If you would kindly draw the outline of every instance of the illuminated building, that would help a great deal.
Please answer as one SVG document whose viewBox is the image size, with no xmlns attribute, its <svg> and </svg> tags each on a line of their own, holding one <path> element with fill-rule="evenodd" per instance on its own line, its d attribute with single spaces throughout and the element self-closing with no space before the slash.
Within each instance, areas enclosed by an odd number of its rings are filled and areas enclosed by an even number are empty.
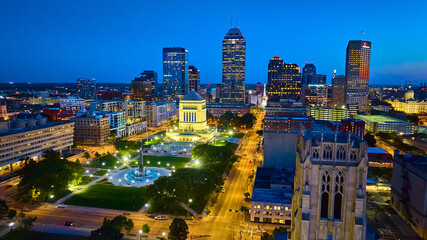
<svg viewBox="0 0 427 240">
<path fill-rule="evenodd" d="M 189 91 L 194 90 L 197 92 L 201 91 L 200 90 L 200 70 L 199 70 L 194 66 L 189 66 Z"/>
<path fill-rule="evenodd" d="M 309 84 L 309 78 L 314 75 L 316 75 L 316 69 L 315 65 L 311 63 L 307 63 L 303 68 L 302 77 L 302 84 Z"/>
<path fill-rule="evenodd" d="M 52 105 L 60 102 L 60 99 L 58 98 L 53 98 L 45 97 L 47 98 L 40 97 L 34 98 L 36 97 L 30 97 L 28 100 L 30 105 L 31 104 L 35 104 Z"/>
<path fill-rule="evenodd" d="M 355 115 L 354 118 L 359 119 L 365 122 L 365 127 L 366 131 L 369 131 L 375 134 L 380 133 L 378 132 L 389 133 L 410 134 L 414 134 L 415 126 L 408 122 L 395 118 L 383 115 Z"/>
<path fill-rule="evenodd" d="M 107 139 L 110 135 L 110 118 L 107 116 L 101 114 L 101 115 L 84 114 L 84 115 L 70 119 L 74 124 L 74 140 L 78 143 L 96 145 L 104 145 L 107 141 Z"/>
<path fill-rule="evenodd" d="M 221 100 L 222 103 L 244 103 L 245 99 L 245 70 L 246 42 L 239 28 L 230 28 L 226 34 L 223 41 L 222 48 L 222 77 Z"/>
<path fill-rule="evenodd" d="M 314 74 L 316 75 L 308 76 L 307 82 L 309 82 L 306 84 L 326 84 L 326 75 L 320 74 Z"/>
<path fill-rule="evenodd" d="M 365 122 L 361 120 L 352 118 L 348 118 L 350 119 L 344 119 L 340 122 L 332 121 L 328 121 L 327 123 L 327 127 L 333 131 L 338 131 L 342 133 L 345 133 L 350 132 L 354 134 L 360 138 L 363 138 L 365 133 Z"/>
<path fill-rule="evenodd" d="M 155 96 L 156 96 L 157 92 L 157 72 L 153 71 L 144 71 L 139 78 L 135 78 L 132 82 L 132 99 L 135 100 L 139 100 L 152 101 Z"/>
<path fill-rule="evenodd" d="M 299 99 L 301 92 L 301 81 L 300 68 L 295 64 L 288 64 L 284 63 L 280 57 L 274 56 L 270 61 L 268 67 L 268 73 L 267 94 L 269 102 L 278 102 L 282 99 Z"/>
<path fill-rule="evenodd" d="M 7 121 L 0 121 L 0 168 L 9 164 L 11 169 L 13 169 L 13 165 L 18 163 L 27 157 L 32 158 L 40 158 L 44 151 L 51 149 L 58 151 L 69 148 L 70 150 L 73 142 L 74 123 L 68 122 L 48 122 L 46 118 L 36 114 L 17 114 L 15 120 L 9 122 Z"/>
<path fill-rule="evenodd" d="M 91 100 L 96 99 L 96 83 L 94 78 L 93 80 L 87 79 L 78 79 L 77 82 L 77 93 L 80 97 L 84 99 Z"/>
<path fill-rule="evenodd" d="M 81 110 L 87 110 L 89 107 L 88 103 L 83 99 L 80 98 L 70 97 L 65 99 L 60 99 L 60 108 L 63 112 L 64 115 L 71 114 L 75 114 Z"/>
<path fill-rule="evenodd" d="M 371 50 L 371 42 L 359 40 L 349 41 L 347 48 L 346 61 L 346 71 L 345 73 L 347 81 L 346 92 L 346 104 L 358 104 L 360 112 L 365 112 L 369 111 L 369 104 L 368 99 L 369 85 L 370 60 Z"/>
<path fill-rule="evenodd" d="M 216 135 L 216 127 L 211 128 L 207 126 L 207 116 L 206 103 L 205 99 L 193 90 L 192 90 L 186 95 L 180 99 L 179 104 L 179 125 L 178 129 L 171 129 L 166 132 L 166 136 L 171 139 L 178 142 L 207 142 Z"/>
<path fill-rule="evenodd" d="M 332 121 L 340 121 L 349 117 L 347 108 L 346 108 L 342 106 L 340 107 L 310 107 L 309 110 L 309 115 L 315 118 L 315 120 Z"/>
<path fill-rule="evenodd" d="M 165 100 L 175 100 L 183 96 L 188 93 L 189 76 L 188 75 L 189 68 L 188 65 L 188 59 L 189 57 L 187 49 L 179 47 L 173 47 L 169 48 L 163 48 L 163 84 L 164 96 Z"/>
<path fill-rule="evenodd" d="M 362 240 L 366 239 L 367 222 L 366 217 L 366 186 L 368 167 L 368 146 L 366 142 L 351 133 L 344 134 L 339 132 L 301 131 L 296 149 L 296 169 L 294 183 L 294 192 L 292 202 L 292 213 L 291 230 L 292 240 L 328 239 L 332 240 L 347 239 L 355 239 Z"/>
<path fill-rule="evenodd" d="M 240 117 L 250 112 L 250 106 L 249 104 L 237 103 L 222 103 L 208 102 L 207 105 L 207 111 L 215 117 L 218 118 L 220 117 L 227 112 L 230 112 Z"/>
<path fill-rule="evenodd" d="M 347 81 L 345 76 L 343 75 L 336 75 L 336 73 L 334 70 L 334 75 L 332 79 L 332 101 L 331 106 L 335 106 L 337 104 L 345 104 L 346 102 L 346 89 Z"/>
<path fill-rule="evenodd" d="M 150 103 L 146 105 L 146 113 L 145 113 L 147 117 L 148 126 L 153 127 L 159 126 L 163 124 L 168 120 L 172 118 L 177 114 L 175 101 L 167 101 L 165 102 L 150 102 Z"/>
<path fill-rule="evenodd" d="M 7 110 L 7 105 L 5 104 L 0 103 L 0 118 L 6 119 L 8 117 Z"/>
<path fill-rule="evenodd" d="M 304 84 L 302 85 L 301 94 L 301 101 L 303 105 L 314 106 L 325 106 L 326 108 L 328 101 L 328 88 L 331 86 L 324 84 Z"/>
<path fill-rule="evenodd" d="M 423 114 L 427 113 L 427 102 L 425 101 L 419 101 L 414 98 L 414 90 L 410 89 L 409 89 L 405 92 L 404 98 L 402 99 L 388 99 L 387 102 L 390 103 L 394 110 L 403 112 L 407 114 Z"/>
</svg>

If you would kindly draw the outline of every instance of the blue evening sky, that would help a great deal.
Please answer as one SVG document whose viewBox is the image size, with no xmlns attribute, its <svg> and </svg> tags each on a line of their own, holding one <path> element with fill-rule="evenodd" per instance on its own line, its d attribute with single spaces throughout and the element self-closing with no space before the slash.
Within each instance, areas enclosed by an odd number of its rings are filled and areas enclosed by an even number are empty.
<svg viewBox="0 0 427 240">
<path fill-rule="evenodd" d="M 123 1 L 99 0 L 68 1 L 64 0 L 3 0 L 0 4 L 0 82 L 75 82 L 77 78 L 94 78 L 99 82 L 117 82 L 128 83 L 143 70 L 156 70 L 162 82 L 162 47 L 179 46 L 189 49 L 190 64 L 200 69 L 202 83 L 221 82 L 221 60 L 222 40 L 230 25 L 231 16 L 239 19 L 239 26 L 247 42 L 246 83 L 266 82 L 268 61 L 274 56 L 279 56 L 287 63 L 296 63 L 302 68 L 306 62 L 312 62 L 316 65 L 318 73 L 327 74 L 329 82 L 335 68 L 339 74 L 344 74 L 345 53 L 348 40 L 361 39 L 372 41 L 370 84 L 392 83 L 397 85 L 406 80 L 412 80 L 414 84 L 427 80 L 427 1 L 318 1 L 291 1 L 287 0 L 273 1 L 195 1 L 127 0 Z"/>
</svg>

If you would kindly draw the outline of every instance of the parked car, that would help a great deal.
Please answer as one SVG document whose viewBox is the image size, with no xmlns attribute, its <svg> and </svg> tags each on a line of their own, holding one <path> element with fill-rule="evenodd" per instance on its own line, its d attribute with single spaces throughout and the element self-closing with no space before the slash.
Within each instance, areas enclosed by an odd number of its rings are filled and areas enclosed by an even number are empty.
<svg viewBox="0 0 427 240">
<path fill-rule="evenodd" d="M 166 218 L 162 216 L 157 216 L 153 219 L 158 220 L 165 220 Z"/>
<path fill-rule="evenodd" d="M 3 186 L 3 189 L 6 189 L 12 187 L 12 185 L 7 185 Z"/>
<path fill-rule="evenodd" d="M 70 221 L 66 221 L 64 225 L 70 227 L 70 226 L 74 226 L 75 224 L 74 223 Z"/>
</svg>

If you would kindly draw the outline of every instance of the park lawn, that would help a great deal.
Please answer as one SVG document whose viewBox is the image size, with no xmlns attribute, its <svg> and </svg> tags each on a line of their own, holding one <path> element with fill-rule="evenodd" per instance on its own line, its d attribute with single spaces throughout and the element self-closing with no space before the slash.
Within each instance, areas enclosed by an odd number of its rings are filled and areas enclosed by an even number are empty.
<svg viewBox="0 0 427 240">
<path fill-rule="evenodd" d="M 98 170 L 93 173 L 94 176 L 103 176 L 109 171 L 104 169 L 102 170 Z"/>
<path fill-rule="evenodd" d="M 166 156 L 162 156 L 144 155 L 144 166 L 153 167 L 161 167 L 171 169 L 174 165 L 176 170 L 184 167 L 191 159 L 190 157 L 182 157 Z M 138 161 L 134 161 L 129 165 L 132 167 L 137 167 L 138 165 Z"/>
<path fill-rule="evenodd" d="M 53 203 L 51 202 L 55 202 L 61 198 L 67 195 L 72 192 L 69 189 L 65 188 L 66 189 L 62 189 L 56 190 L 53 194 L 52 192 L 53 198 L 49 198 L 48 202 Z"/>
<path fill-rule="evenodd" d="M 110 154 L 108 154 L 106 155 L 101 157 L 95 160 L 91 161 L 88 165 L 88 167 L 99 168 L 110 169 L 114 169 L 114 166 L 120 166 L 120 161 L 118 164 L 116 158 Z"/>
<path fill-rule="evenodd" d="M 146 187 L 139 188 L 115 186 L 110 184 L 97 184 L 90 187 L 77 194 L 64 202 L 64 204 L 73 205 L 111 209 L 133 211 L 139 211 L 146 202 L 145 197 L 146 191 Z"/>
<path fill-rule="evenodd" d="M 82 237 L 66 235 L 48 233 L 33 231 L 21 231 L 15 230 L 13 231 L 8 233 L 2 237 L 0 239 L 3 240 L 44 240 L 48 239 L 63 240 L 89 240 L 89 238 L 87 237 Z"/>
<path fill-rule="evenodd" d="M 85 185 L 89 183 L 95 179 L 95 177 L 83 176 L 79 183 L 79 185 Z"/>
</svg>

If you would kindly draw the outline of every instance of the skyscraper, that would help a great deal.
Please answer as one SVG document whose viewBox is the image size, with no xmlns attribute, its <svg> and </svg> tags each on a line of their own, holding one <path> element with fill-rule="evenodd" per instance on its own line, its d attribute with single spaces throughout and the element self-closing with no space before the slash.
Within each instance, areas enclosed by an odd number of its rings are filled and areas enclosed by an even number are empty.
<svg viewBox="0 0 427 240">
<path fill-rule="evenodd" d="M 246 46 L 246 42 L 239 28 L 230 28 L 225 36 L 223 41 L 222 56 L 222 83 L 221 102 L 230 103 L 243 103 L 245 100 L 245 64 Z"/>
<path fill-rule="evenodd" d="M 308 80 L 310 76 L 316 75 L 316 68 L 314 64 L 310 63 L 305 63 L 307 64 L 303 67 L 302 80 L 302 84 L 308 84 L 309 82 L 309 80 Z"/>
<path fill-rule="evenodd" d="M 346 94 L 346 98 L 347 104 L 358 104 L 360 112 L 365 112 L 369 110 L 368 96 L 369 88 L 368 84 L 369 84 L 370 59 L 371 49 L 371 42 L 367 41 L 359 40 L 353 40 L 348 42 L 346 57 L 346 66 L 345 73 L 347 80 Z"/>
<path fill-rule="evenodd" d="M 145 71 L 141 73 L 141 77 L 137 78 L 135 78 L 132 82 L 132 99 L 137 100 L 147 100 L 151 101 L 157 94 L 157 72 L 153 71 Z"/>
<path fill-rule="evenodd" d="M 199 70 L 194 66 L 189 66 L 189 90 L 190 92 L 193 88 L 196 92 L 199 92 L 200 88 L 200 70 Z"/>
<path fill-rule="evenodd" d="M 89 80 L 91 79 L 77 79 L 77 91 L 78 95 L 84 99 L 96 99 L 96 84 L 95 79 Z"/>
<path fill-rule="evenodd" d="M 352 133 L 309 131 L 301 131 L 298 140 L 296 154 L 296 168 L 294 184 L 294 193 L 292 201 L 292 216 L 291 227 L 293 240 L 326 239 L 336 240 L 340 239 L 345 240 L 355 239 L 362 240 L 366 239 L 367 222 L 366 217 L 366 185 L 368 166 L 368 148 L 367 143 Z"/>
<path fill-rule="evenodd" d="M 274 56 L 270 61 L 268 67 L 268 73 L 267 94 L 269 102 L 278 102 L 282 99 L 293 99 L 297 100 L 300 99 L 301 87 L 301 79 L 300 68 L 295 64 L 288 64 L 284 63 L 280 57 Z"/>
<path fill-rule="evenodd" d="M 169 48 L 163 48 L 163 80 L 164 98 L 167 100 L 174 100 L 187 94 L 188 92 L 188 84 L 189 80 L 188 73 L 188 52 L 185 48 L 177 47 L 173 47 Z"/>
<path fill-rule="evenodd" d="M 332 101 L 331 105 L 334 106 L 339 103 L 344 104 L 346 103 L 346 89 L 347 81 L 345 76 L 343 75 L 336 75 L 336 72 L 334 72 L 334 75 L 332 79 Z"/>
</svg>

